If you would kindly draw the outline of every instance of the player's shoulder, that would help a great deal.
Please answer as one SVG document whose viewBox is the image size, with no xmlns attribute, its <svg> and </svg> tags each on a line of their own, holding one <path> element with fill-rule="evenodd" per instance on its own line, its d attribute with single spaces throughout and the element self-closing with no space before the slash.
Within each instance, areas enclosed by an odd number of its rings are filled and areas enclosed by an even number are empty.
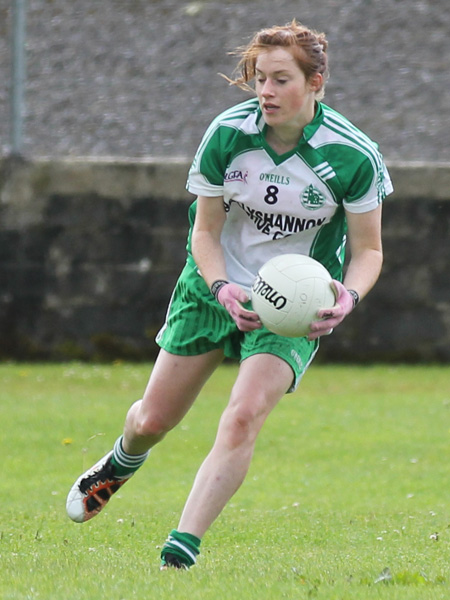
<svg viewBox="0 0 450 600">
<path fill-rule="evenodd" d="M 247 130 L 251 133 L 258 130 L 258 122 L 261 117 L 259 107 L 259 103 L 257 98 L 252 98 L 231 107 L 225 110 L 216 117 L 211 123 L 210 128 L 228 127 Z"/>
<path fill-rule="evenodd" d="M 326 105 L 321 103 L 321 113 L 320 124 L 311 140 L 312 145 L 321 146 L 336 144 L 362 152 L 364 154 L 379 155 L 378 144 L 374 141 L 350 120 L 339 112 L 332 108 Z"/>
<path fill-rule="evenodd" d="M 246 118 L 250 114 L 257 113 L 259 108 L 259 102 L 257 98 L 253 97 L 230 107 L 225 110 L 217 116 L 217 120 L 226 122 L 230 120 Z"/>
<path fill-rule="evenodd" d="M 339 171 L 341 177 L 351 177 L 358 169 L 363 168 L 369 173 L 377 173 L 382 169 L 384 164 L 382 156 L 378 149 L 378 144 L 369 138 L 365 133 L 339 112 L 326 105 L 321 103 L 316 119 L 316 125 L 308 143 L 317 151 L 323 160 L 332 165 L 334 169 Z"/>
<path fill-rule="evenodd" d="M 259 136 L 261 124 L 261 113 L 257 99 L 253 98 L 233 106 L 220 113 L 211 123 L 204 134 L 202 141 L 197 151 L 197 158 L 211 152 L 218 152 L 222 155 L 230 156 L 235 150 L 236 146 L 243 147 L 251 146 L 256 136 Z"/>
</svg>

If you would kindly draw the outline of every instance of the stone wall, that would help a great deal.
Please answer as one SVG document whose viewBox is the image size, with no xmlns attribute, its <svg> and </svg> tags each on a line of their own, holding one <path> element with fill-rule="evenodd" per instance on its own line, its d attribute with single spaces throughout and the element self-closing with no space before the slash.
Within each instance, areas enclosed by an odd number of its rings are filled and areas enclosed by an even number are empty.
<svg viewBox="0 0 450 600">
<path fill-rule="evenodd" d="M 315 1 L 283 0 L 148 0 L 33 0 L 27 2 L 27 70 L 23 155 L 28 156 L 134 156 L 193 156 L 209 122 L 226 108 L 246 99 L 248 95 L 227 84 L 217 73 L 231 75 L 238 58 L 228 53 L 249 41 L 253 33 L 263 27 L 286 23 L 296 18 L 311 27 L 326 32 L 329 43 L 330 75 L 324 102 L 349 118 L 368 135 L 378 142 L 387 160 L 450 161 L 450 106 L 450 13 L 448 0 L 325 0 Z M 0 154 L 9 152 L 10 37 L 12 33 L 12 1 L 0 0 Z"/>
<path fill-rule="evenodd" d="M 184 263 L 188 205 L 191 197 L 184 189 L 189 162 L 182 160 L 40 160 L 26 161 L 7 159 L 0 162 L 0 359 L 124 359 L 141 360 L 153 358 L 157 350 L 154 337 L 163 320 L 173 285 Z M 321 358 L 334 361 L 450 361 L 450 279 L 448 273 L 450 262 L 449 228 L 450 218 L 450 165 L 390 164 L 396 192 L 386 202 L 384 217 L 385 266 L 377 286 L 346 322 L 322 343 Z"/>
</svg>

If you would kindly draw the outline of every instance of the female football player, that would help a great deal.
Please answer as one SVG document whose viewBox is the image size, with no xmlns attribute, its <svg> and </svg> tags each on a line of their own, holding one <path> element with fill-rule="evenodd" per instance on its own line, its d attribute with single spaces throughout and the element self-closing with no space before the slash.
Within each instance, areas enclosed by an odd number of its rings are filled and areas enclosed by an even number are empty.
<svg viewBox="0 0 450 600">
<path fill-rule="evenodd" d="M 142 399 L 131 405 L 122 434 L 111 451 L 76 481 L 69 494 L 66 508 L 71 519 L 83 523 L 99 513 L 111 497 L 145 461 L 152 447 L 183 419 L 210 375 L 226 356 L 241 361 L 228 404 L 221 417 L 214 445 L 199 470 L 177 527 L 171 532 L 161 552 L 162 567 L 188 568 L 196 562 L 202 537 L 243 482 L 250 465 L 256 438 L 264 422 L 285 393 L 293 391 L 317 352 L 320 337 L 334 330 L 375 285 L 382 265 L 381 206 L 384 197 L 392 191 L 391 181 L 376 145 L 344 117 L 321 102 L 328 74 L 326 37 L 296 22 L 259 31 L 241 53 L 236 78 L 228 81 L 244 89 L 254 89 L 257 96 L 233 107 L 217 117 L 207 129 L 190 169 L 187 187 L 197 198 L 191 207 L 187 262 L 174 291 L 165 323 L 156 338 L 161 348 Z M 278 336 L 264 328 L 248 301 L 252 282 L 259 268 L 271 257 L 285 253 L 301 253 L 319 260 L 331 272 L 336 298 L 336 306 L 319 312 L 307 338 L 289 338 Z M 352 257 L 343 277 L 344 250 L 347 236 Z"/>
</svg>

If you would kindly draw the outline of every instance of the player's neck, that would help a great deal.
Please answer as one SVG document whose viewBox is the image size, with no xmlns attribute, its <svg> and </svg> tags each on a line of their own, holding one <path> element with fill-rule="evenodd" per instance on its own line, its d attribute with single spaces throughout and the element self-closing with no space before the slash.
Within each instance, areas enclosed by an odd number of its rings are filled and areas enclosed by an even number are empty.
<svg viewBox="0 0 450 600">
<path fill-rule="evenodd" d="M 279 155 L 290 151 L 296 148 L 303 134 L 304 129 L 314 118 L 316 110 L 316 103 L 313 98 L 310 102 L 306 103 L 303 109 L 299 112 L 295 118 L 290 121 L 278 124 L 271 125 L 267 125 L 265 137 L 267 142 Z"/>
<path fill-rule="evenodd" d="M 266 141 L 273 150 L 279 154 L 283 154 L 292 150 L 296 147 L 303 133 L 303 130 L 295 130 L 291 131 L 280 128 L 268 127 L 266 131 Z"/>
</svg>

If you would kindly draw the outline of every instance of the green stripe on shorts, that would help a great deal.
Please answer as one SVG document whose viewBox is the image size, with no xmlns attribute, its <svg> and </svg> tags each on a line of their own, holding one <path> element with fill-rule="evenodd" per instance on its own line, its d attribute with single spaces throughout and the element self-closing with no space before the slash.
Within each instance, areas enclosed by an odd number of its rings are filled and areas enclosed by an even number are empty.
<svg viewBox="0 0 450 600">
<path fill-rule="evenodd" d="M 272 333 L 263 327 L 250 332 L 240 332 L 234 321 L 225 308 L 220 305 L 211 294 L 208 287 L 196 267 L 187 262 L 175 287 L 168 309 L 165 323 L 155 339 L 160 347 L 175 355 L 190 356 L 203 354 L 216 349 L 222 349 L 226 357 L 241 361 L 253 355 L 263 353 L 273 354 L 285 360 L 291 367 L 294 373 L 294 380 L 290 391 L 294 390 L 314 357 L 319 345 L 318 340 L 310 342 L 305 338 L 286 338 Z"/>
</svg>

